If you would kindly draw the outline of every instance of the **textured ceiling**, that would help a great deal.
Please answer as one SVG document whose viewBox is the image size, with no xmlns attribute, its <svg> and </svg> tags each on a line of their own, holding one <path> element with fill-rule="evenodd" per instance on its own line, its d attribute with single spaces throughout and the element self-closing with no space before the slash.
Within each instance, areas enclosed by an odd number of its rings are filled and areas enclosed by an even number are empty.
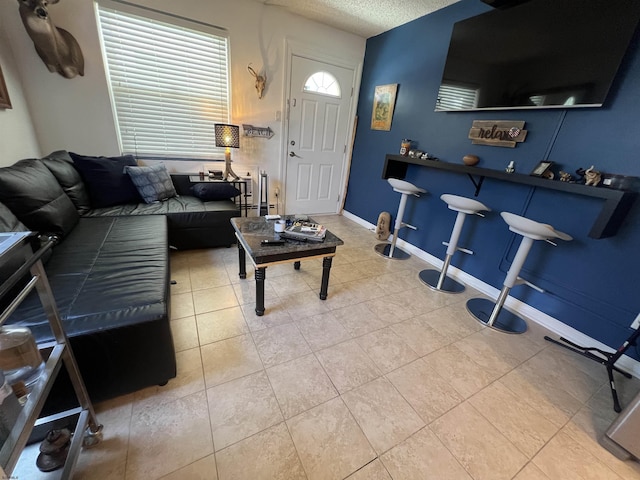
<svg viewBox="0 0 640 480">
<path fill-rule="evenodd" d="M 281 7 L 290 12 L 315 21 L 368 38 L 379 34 L 420 17 L 457 2 L 459 0 L 256 0 L 266 5 Z"/>
</svg>

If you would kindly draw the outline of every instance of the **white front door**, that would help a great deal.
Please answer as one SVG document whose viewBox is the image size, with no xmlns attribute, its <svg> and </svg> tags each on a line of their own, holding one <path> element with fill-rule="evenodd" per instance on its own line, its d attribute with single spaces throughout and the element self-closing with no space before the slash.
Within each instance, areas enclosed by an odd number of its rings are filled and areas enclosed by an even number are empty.
<svg viewBox="0 0 640 480">
<path fill-rule="evenodd" d="M 353 90 L 354 70 L 293 55 L 292 60 L 289 105 L 288 139 L 286 156 L 285 210 L 286 214 L 313 214 L 337 212 L 344 179 L 349 125 L 349 115 Z"/>
</svg>

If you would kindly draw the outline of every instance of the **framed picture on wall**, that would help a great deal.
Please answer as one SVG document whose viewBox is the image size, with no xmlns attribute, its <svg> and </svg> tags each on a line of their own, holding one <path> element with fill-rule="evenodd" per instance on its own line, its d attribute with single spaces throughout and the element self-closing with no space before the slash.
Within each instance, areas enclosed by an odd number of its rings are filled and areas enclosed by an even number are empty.
<svg viewBox="0 0 640 480">
<path fill-rule="evenodd" d="M 371 125 L 371 130 L 379 130 L 388 131 L 390 130 L 396 98 L 398 84 L 389 84 L 375 87 Z"/>
<path fill-rule="evenodd" d="M 2 72 L 0 67 L 0 109 L 8 109 L 12 108 L 7 89 Z"/>
</svg>

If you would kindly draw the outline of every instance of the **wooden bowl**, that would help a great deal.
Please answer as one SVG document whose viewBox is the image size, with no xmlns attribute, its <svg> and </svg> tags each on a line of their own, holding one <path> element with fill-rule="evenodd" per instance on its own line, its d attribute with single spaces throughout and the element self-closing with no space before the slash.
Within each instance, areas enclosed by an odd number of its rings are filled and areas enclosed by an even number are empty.
<svg viewBox="0 0 640 480">
<path fill-rule="evenodd" d="M 472 166 L 476 165 L 479 161 L 479 157 L 475 155 L 465 155 L 463 158 L 463 163 L 468 166 Z"/>
</svg>

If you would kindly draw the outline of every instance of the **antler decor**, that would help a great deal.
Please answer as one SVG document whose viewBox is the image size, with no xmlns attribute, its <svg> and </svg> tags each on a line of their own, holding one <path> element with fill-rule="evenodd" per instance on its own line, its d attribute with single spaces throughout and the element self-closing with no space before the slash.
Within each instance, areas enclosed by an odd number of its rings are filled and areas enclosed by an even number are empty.
<svg viewBox="0 0 640 480">
<path fill-rule="evenodd" d="M 258 74 L 251 66 L 250 63 L 247 68 L 250 73 L 255 79 L 255 86 L 259 99 L 262 99 L 264 90 L 266 85 L 266 73 L 262 74 Z"/>
<path fill-rule="evenodd" d="M 54 25 L 47 9 L 48 4 L 56 4 L 60 0 L 18 0 L 20 16 L 27 32 L 34 44 L 36 51 L 47 67 L 50 72 L 56 72 L 67 78 L 72 78 L 77 75 L 84 76 L 84 59 L 80 46 L 74 37 L 67 31 Z"/>
</svg>

